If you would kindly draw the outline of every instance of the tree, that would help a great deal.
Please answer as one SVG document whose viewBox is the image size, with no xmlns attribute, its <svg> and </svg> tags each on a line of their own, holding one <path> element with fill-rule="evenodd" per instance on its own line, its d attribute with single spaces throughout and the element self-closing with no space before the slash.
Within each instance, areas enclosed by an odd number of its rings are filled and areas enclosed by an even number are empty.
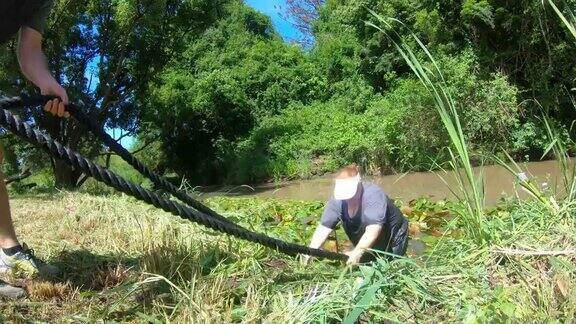
<svg viewBox="0 0 576 324">
<path fill-rule="evenodd" d="M 307 102 L 323 96 L 326 85 L 324 79 L 318 75 L 316 68 L 308 62 L 298 46 L 285 44 L 273 28 L 269 18 L 248 7 L 240 1 L 231 1 L 222 7 L 223 16 L 204 32 L 197 35 L 189 35 L 186 39 L 186 47 L 181 56 L 171 61 L 159 75 L 159 79 L 150 85 L 153 90 L 148 107 L 146 120 L 158 129 L 169 164 L 174 170 L 200 184 L 220 182 L 226 178 L 228 166 L 235 161 L 231 156 L 236 141 L 247 135 L 262 118 L 276 114 L 293 101 Z"/>
<path fill-rule="evenodd" d="M 399 0 L 389 1 L 367 0 L 348 1 L 342 0 L 328 0 L 315 24 L 316 45 L 313 51 L 319 55 L 319 62 L 334 81 L 346 80 L 359 72 L 377 92 L 384 93 L 395 85 L 395 81 L 412 73 L 385 36 L 366 25 L 367 20 L 379 24 L 367 9 L 373 10 L 382 16 L 397 19 L 403 23 L 394 24 L 394 30 L 402 37 L 402 41 L 416 45 L 410 34 L 415 33 L 435 55 L 456 55 L 472 47 L 479 58 L 481 73 L 486 74 L 501 72 L 507 76 L 511 82 L 519 87 L 523 99 L 536 99 L 545 106 L 557 108 L 560 118 L 566 120 L 574 119 L 568 113 L 574 110 L 565 89 L 574 88 L 576 67 L 572 59 L 571 39 L 551 8 L 547 8 L 538 0 L 505 2 L 493 0 L 449 0 L 433 1 Z M 566 3 L 575 7 L 576 3 L 572 0 Z"/>
<path fill-rule="evenodd" d="M 319 12 L 326 0 L 286 0 L 286 8 L 278 8 L 283 11 L 282 13 L 282 17 L 293 24 L 294 27 L 299 30 L 303 37 L 298 42 L 305 47 L 309 47 L 313 45 L 314 39 L 313 23 L 319 16 Z"/>
<path fill-rule="evenodd" d="M 45 50 L 55 76 L 67 89 L 72 102 L 81 102 L 89 114 L 104 127 L 121 128 L 129 132 L 136 132 L 141 98 L 145 98 L 148 91 L 147 84 L 177 50 L 183 35 L 192 30 L 201 28 L 206 19 L 197 21 L 189 20 L 193 15 L 204 14 L 210 18 L 211 1 L 181 0 L 94 0 L 72 1 L 57 1 L 48 22 L 45 35 Z M 52 117 L 42 115 L 36 118 L 27 116 L 44 128 L 57 140 L 91 157 L 95 157 L 101 148 L 97 141 L 91 138 L 82 127 L 72 120 L 65 121 Z M 13 53 L 14 44 L 9 44 L 10 53 L 3 51 L 0 70 L 5 74 L 2 86 L 6 93 L 20 93 L 25 83 L 19 73 Z M 62 161 L 51 159 L 56 185 L 62 187 L 77 187 L 81 173 L 65 165 Z M 28 84 L 27 90 L 32 91 Z"/>
</svg>

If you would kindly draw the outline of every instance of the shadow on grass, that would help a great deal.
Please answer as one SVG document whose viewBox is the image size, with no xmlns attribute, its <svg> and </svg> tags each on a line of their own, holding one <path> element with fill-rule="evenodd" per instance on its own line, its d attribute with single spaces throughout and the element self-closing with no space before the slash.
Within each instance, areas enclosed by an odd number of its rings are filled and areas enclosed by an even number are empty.
<svg viewBox="0 0 576 324">
<path fill-rule="evenodd" d="M 118 254 L 96 254 L 86 249 L 63 251 L 52 259 L 50 264 L 57 266 L 60 270 L 61 274 L 58 281 L 64 281 L 81 290 L 101 291 L 118 286 L 127 282 L 134 282 L 140 279 L 143 272 L 160 275 L 172 281 L 181 282 L 193 281 L 199 276 L 209 275 L 219 264 L 232 264 L 240 261 L 238 255 L 221 248 L 207 245 L 194 248 L 182 245 L 170 246 L 161 244 L 138 256 L 130 256 Z"/>
<path fill-rule="evenodd" d="M 220 264 L 227 264 L 234 263 L 239 261 L 237 255 L 216 246 L 206 245 L 191 247 L 183 245 L 174 246 L 160 245 L 153 248 L 142 255 L 140 264 L 145 271 L 149 273 L 159 274 L 170 280 L 187 281 L 191 281 L 200 276 L 205 276 L 209 274 Z"/>
<path fill-rule="evenodd" d="M 114 304 L 128 296 L 132 296 L 123 302 L 128 312 L 133 314 L 137 312 L 159 300 L 170 305 L 176 303 L 170 285 L 162 280 L 139 285 L 147 276 L 145 273 L 162 276 L 181 288 L 187 287 L 190 283 L 200 280 L 213 280 L 212 274 L 220 265 L 228 266 L 243 262 L 241 258 L 253 256 L 240 255 L 231 251 L 226 251 L 226 247 L 220 247 L 210 244 L 193 247 L 182 245 L 173 246 L 161 244 L 138 256 L 130 256 L 118 254 L 96 254 L 86 249 L 80 250 L 63 251 L 50 261 L 52 265 L 58 266 L 62 273 L 58 281 L 69 283 L 72 289 L 78 289 L 81 295 L 85 297 L 91 296 L 103 299 L 105 304 Z M 252 276 L 256 280 L 266 277 L 273 280 L 276 285 L 312 280 L 318 276 L 312 272 L 295 272 L 293 268 L 294 264 L 282 258 L 272 257 L 258 260 L 262 266 L 263 272 L 238 274 L 242 276 Z M 232 291 L 242 296 L 247 293 L 240 287 L 233 288 L 237 284 L 231 284 Z M 231 277 L 229 281 L 233 283 L 236 279 Z M 138 289 L 133 290 L 137 285 Z"/>
<path fill-rule="evenodd" d="M 58 191 L 54 190 L 47 193 L 37 193 L 29 192 L 19 193 L 11 191 L 9 191 L 9 195 L 10 199 L 32 199 L 40 201 L 54 201 L 54 197 L 62 194 L 62 191 Z"/>
<path fill-rule="evenodd" d="M 75 250 L 71 251 L 63 251 L 50 262 L 59 268 L 61 273 L 60 278 L 65 281 L 70 282 L 70 284 L 83 290 L 92 290 L 99 291 L 116 286 L 123 283 L 130 275 L 131 269 L 137 267 L 139 262 L 138 258 L 129 257 L 122 255 L 99 255 L 87 250 Z"/>
</svg>

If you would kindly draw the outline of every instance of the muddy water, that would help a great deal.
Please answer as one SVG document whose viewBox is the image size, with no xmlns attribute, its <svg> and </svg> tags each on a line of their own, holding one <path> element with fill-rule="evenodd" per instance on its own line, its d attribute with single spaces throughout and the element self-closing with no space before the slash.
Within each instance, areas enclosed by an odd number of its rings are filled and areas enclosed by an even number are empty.
<svg viewBox="0 0 576 324">
<path fill-rule="evenodd" d="M 435 200 L 446 199 L 457 199 L 451 191 L 460 188 L 453 172 L 418 172 L 396 175 L 367 178 L 367 180 L 377 183 L 393 198 L 399 198 L 405 201 L 421 197 L 429 197 Z M 241 196 L 255 195 L 262 197 L 271 197 L 285 199 L 310 200 L 326 200 L 331 196 L 333 181 L 331 176 L 314 179 L 262 185 L 251 188 L 246 186 L 219 190 L 218 195 Z M 477 167 L 474 171 L 478 174 L 483 171 L 485 182 L 485 197 L 487 206 L 493 206 L 503 197 L 527 197 L 520 187 L 515 184 L 515 176 L 501 166 L 488 166 L 481 169 Z M 520 168 L 530 177 L 534 177 L 536 182 L 540 185 L 544 184 L 553 189 L 562 181 L 557 161 L 544 161 L 519 164 Z"/>
</svg>

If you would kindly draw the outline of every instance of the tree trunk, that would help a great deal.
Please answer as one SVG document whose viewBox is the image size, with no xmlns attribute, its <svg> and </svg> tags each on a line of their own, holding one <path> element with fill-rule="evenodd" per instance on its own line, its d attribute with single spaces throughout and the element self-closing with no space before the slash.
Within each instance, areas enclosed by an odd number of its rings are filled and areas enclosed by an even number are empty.
<svg viewBox="0 0 576 324">
<path fill-rule="evenodd" d="M 53 159 L 53 169 L 55 180 L 55 185 L 57 188 L 70 189 L 76 189 L 77 185 L 79 179 L 82 174 L 82 172 L 73 169 L 67 164 L 63 161 Z"/>
<path fill-rule="evenodd" d="M 80 141 L 81 131 L 79 126 L 71 119 L 64 124 L 61 119 L 45 115 L 41 119 L 41 123 L 51 136 L 62 144 L 67 146 L 76 151 L 78 148 Z M 72 189 L 76 189 L 78 186 L 78 181 L 82 174 L 80 170 L 75 170 L 63 161 L 51 158 L 53 172 L 55 179 L 55 185 L 57 188 Z"/>
</svg>

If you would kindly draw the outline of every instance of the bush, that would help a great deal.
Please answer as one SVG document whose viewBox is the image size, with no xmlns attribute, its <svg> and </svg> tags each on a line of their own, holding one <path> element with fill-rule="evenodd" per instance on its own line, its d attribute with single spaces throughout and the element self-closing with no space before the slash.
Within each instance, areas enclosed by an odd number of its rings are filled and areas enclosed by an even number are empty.
<svg viewBox="0 0 576 324">
<path fill-rule="evenodd" d="M 425 170 L 436 167 L 436 161 L 448 161 L 448 153 L 445 149 L 448 145 L 448 138 L 437 112 L 430 94 L 418 80 L 404 79 L 399 82 L 397 87 L 387 94 L 380 100 L 373 103 L 367 113 L 373 124 L 374 134 L 370 142 L 373 143 L 372 161 L 380 170 L 388 171 Z M 518 90 L 507 81 L 506 77 L 500 74 L 493 74 L 483 78 L 479 75 L 475 57 L 467 51 L 460 55 L 451 57 L 445 56 L 439 62 L 440 68 L 445 74 L 446 83 L 460 113 L 463 130 L 473 157 L 483 158 L 491 154 L 505 150 L 514 155 L 522 154 L 533 137 L 522 128 L 516 102 Z"/>
<path fill-rule="evenodd" d="M 276 116 L 264 118 L 248 137 L 235 146 L 231 143 L 227 144 L 225 151 L 233 155 L 222 160 L 236 161 L 229 166 L 231 182 L 250 182 L 270 178 L 303 178 L 332 171 L 348 163 L 359 163 L 373 173 L 403 172 L 409 170 L 426 170 L 437 167 L 437 161 L 448 161 L 448 137 L 439 117 L 430 94 L 417 79 L 400 79 L 394 89 L 384 95 L 375 95 L 373 91 L 359 91 L 367 88 L 360 79 L 356 84 L 339 85 L 333 98 L 327 102 L 316 102 L 310 105 L 294 104 Z M 462 126 L 473 156 L 479 159 L 503 149 L 514 155 L 520 155 L 532 146 L 538 133 L 527 131 L 526 127 L 522 127 L 516 101 L 518 91 L 500 74 L 481 76 L 474 56 L 468 50 L 458 56 L 443 56 L 439 63 L 445 75 L 447 85 L 461 114 Z M 347 95 L 342 89 L 355 90 Z"/>
<path fill-rule="evenodd" d="M 351 113 L 343 102 L 338 100 L 325 103 L 316 103 L 309 105 L 296 104 L 276 116 L 265 119 L 251 134 L 248 138 L 239 143 L 234 153 L 237 157 L 235 165 L 231 166 L 232 171 L 230 181 L 237 182 L 256 181 L 271 177 L 278 178 L 303 178 L 335 170 L 339 165 L 358 160 L 367 148 L 367 140 L 368 124 L 366 118 L 361 114 Z"/>
<path fill-rule="evenodd" d="M 372 166 L 371 170 L 378 170 L 382 172 L 399 171 L 427 168 L 445 145 L 447 139 L 443 132 L 443 128 L 437 115 L 432 98 L 418 80 L 406 79 L 401 81 L 395 89 L 379 100 L 372 103 L 366 114 L 371 123 L 370 154 L 371 158 L 369 162 Z"/>
<path fill-rule="evenodd" d="M 509 83 L 506 77 L 500 73 L 494 73 L 484 77 L 479 73 L 480 69 L 477 59 L 469 50 L 460 55 L 451 57 L 444 57 L 440 63 L 441 70 L 445 72 L 449 90 L 454 97 L 461 114 L 462 125 L 464 133 L 473 153 L 492 152 L 496 149 L 504 149 L 514 154 L 518 148 L 513 146 L 512 136 L 520 125 L 517 100 L 518 94 L 518 89 Z"/>
</svg>

